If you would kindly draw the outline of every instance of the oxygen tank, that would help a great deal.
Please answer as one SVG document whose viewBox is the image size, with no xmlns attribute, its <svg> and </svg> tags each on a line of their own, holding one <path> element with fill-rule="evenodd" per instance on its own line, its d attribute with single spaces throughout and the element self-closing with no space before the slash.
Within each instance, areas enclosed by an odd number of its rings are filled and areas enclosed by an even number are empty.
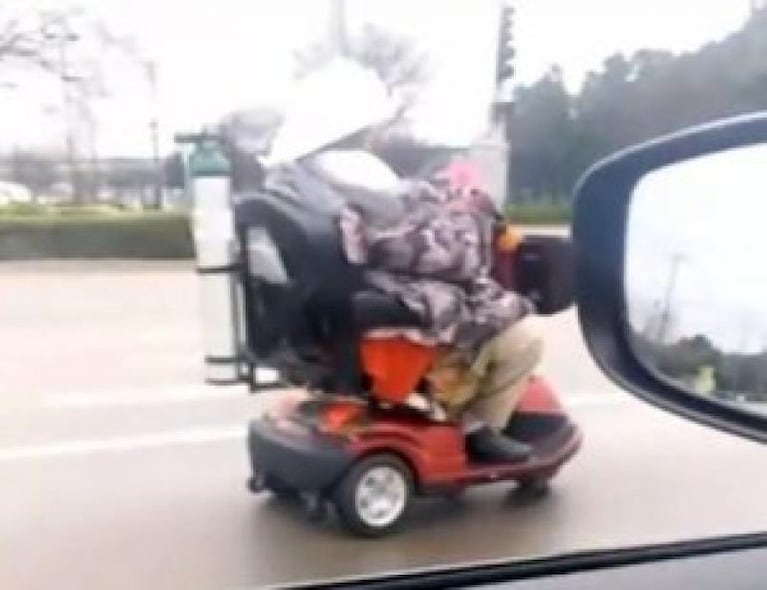
<svg viewBox="0 0 767 590">
<path fill-rule="evenodd" d="M 240 335 L 241 320 L 239 290 L 237 275 L 237 245 L 234 222 L 230 176 L 231 166 L 223 152 L 218 139 L 213 136 L 197 136 L 181 139 L 193 142 L 194 148 L 188 159 L 188 178 L 193 200 L 192 225 L 199 281 L 205 361 L 205 379 L 207 383 L 220 385 L 241 383 Z"/>
</svg>

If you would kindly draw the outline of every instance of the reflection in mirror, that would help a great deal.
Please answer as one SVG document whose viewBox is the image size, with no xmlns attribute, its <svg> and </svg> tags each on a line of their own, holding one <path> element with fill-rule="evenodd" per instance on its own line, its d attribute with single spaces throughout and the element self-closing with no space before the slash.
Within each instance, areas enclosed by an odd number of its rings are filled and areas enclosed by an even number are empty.
<svg viewBox="0 0 767 590">
<path fill-rule="evenodd" d="M 650 369 L 686 391 L 733 404 L 747 411 L 767 413 L 767 212 L 767 144 L 728 150 L 675 164 L 651 172 L 637 183 L 632 198 L 626 237 L 624 288 L 631 342 L 638 360 Z"/>
</svg>

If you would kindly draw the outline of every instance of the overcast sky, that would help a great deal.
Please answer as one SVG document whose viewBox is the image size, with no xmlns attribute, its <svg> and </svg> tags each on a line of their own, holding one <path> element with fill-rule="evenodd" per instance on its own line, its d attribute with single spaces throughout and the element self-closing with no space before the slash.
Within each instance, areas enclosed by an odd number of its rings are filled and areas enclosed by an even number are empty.
<svg viewBox="0 0 767 590">
<path fill-rule="evenodd" d="M 327 0 L 218 0 L 214 2 L 192 2 L 176 0 L 81 0 L 78 4 L 102 17 L 114 30 L 135 36 L 146 59 L 157 61 L 159 77 L 159 110 L 164 148 L 170 148 L 172 132 L 197 126 L 234 109 L 280 101 L 289 89 L 293 74 L 293 51 L 326 35 L 329 18 Z M 519 82 L 531 82 L 556 63 L 563 67 L 569 87 L 576 90 L 588 70 L 597 68 L 605 57 L 616 51 L 630 52 L 645 47 L 685 51 L 727 35 L 741 24 L 748 14 L 749 0 L 517 0 L 516 27 Z M 492 88 L 498 8 L 498 0 L 351 0 L 347 13 L 351 29 L 367 20 L 412 37 L 429 55 L 433 76 L 418 112 L 418 131 L 434 140 L 462 144 L 481 133 Z M 148 154 L 147 121 L 150 103 L 146 80 L 141 69 L 127 59 L 109 57 L 109 82 L 113 97 L 97 104 L 99 151 L 103 154 Z M 60 145 L 62 134 L 60 90 L 53 83 L 26 83 L 15 92 L 0 89 L 0 150 L 16 144 Z M 1 13 L 36 0 L 4 0 Z"/>
<path fill-rule="evenodd" d="M 706 335 L 720 347 L 729 351 L 754 352 L 767 349 L 767 268 L 762 260 L 762 253 L 767 251 L 767 233 L 764 229 L 764 221 L 767 217 L 764 176 L 767 169 L 767 146 L 759 145 L 710 155 L 660 169 L 641 179 L 635 190 L 630 212 L 626 251 L 626 286 L 628 307 L 635 330 L 642 332 L 647 329 L 649 318 L 658 316 L 668 300 L 672 320 L 668 336 L 672 340 L 683 336 Z"/>
</svg>

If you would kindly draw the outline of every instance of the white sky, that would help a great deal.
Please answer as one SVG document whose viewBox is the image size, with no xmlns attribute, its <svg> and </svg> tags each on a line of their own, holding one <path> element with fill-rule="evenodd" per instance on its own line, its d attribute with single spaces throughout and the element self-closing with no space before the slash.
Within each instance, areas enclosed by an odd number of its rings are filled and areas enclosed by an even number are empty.
<svg viewBox="0 0 767 590">
<path fill-rule="evenodd" d="M 170 148 L 173 131 L 194 128 L 231 110 L 280 100 L 290 87 L 293 71 L 292 51 L 326 34 L 328 21 L 328 0 L 218 0 L 214 2 L 192 2 L 176 0 L 81 0 L 78 4 L 101 15 L 116 31 L 135 35 L 146 56 L 159 65 L 159 110 L 164 148 Z M 570 87 L 576 89 L 587 70 L 597 68 L 606 56 L 616 51 L 630 52 L 645 47 L 685 51 L 720 38 L 737 28 L 747 16 L 749 0 L 517 0 L 516 30 L 519 81 L 531 82 L 555 62 L 563 67 Z M 352 28 L 365 19 L 410 36 L 430 55 L 433 77 L 418 113 L 418 131 L 439 142 L 466 143 L 482 131 L 492 87 L 499 0 L 350 0 L 347 14 Z M 98 150 L 103 154 L 148 154 L 147 126 L 150 102 L 146 81 L 140 69 L 123 58 L 110 57 L 109 64 L 112 98 L 98 103 Z M 27 83 L 15 93 L 0 89 L 0 150 L 19 145 L 61 145 L 62 125 L 60 91 L 55 84 Z M 4 0 L 4 12 L 15 6 L 30 5 L 35 0 Z"/>
<path fill-rule="evenodd" d="M 760 258 L 767 249 L 767 233 L 764 229 L 767 210 L 763 179 L 767 168 L 767 145 L 758 145 L 702 157 L 655 171 L 643 178 L 636 187 L 630 210 L 626 251 L 626 290 L 630 317 L 637 331 L 644 331 L 649 316 L 663 309 L 671 280 L 673 257 L 679 256 L 677 275 L 669 297 L 673 326 L 672 338 L 704 334 L 726 350 L 754 352 L 767 349 L 767 267 Z"/>
</svg>

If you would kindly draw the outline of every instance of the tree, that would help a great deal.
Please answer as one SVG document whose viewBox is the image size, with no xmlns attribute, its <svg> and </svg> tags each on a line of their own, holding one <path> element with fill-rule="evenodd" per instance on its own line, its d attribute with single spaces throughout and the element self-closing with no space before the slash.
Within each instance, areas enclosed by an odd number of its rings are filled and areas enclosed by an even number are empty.
<svg viewBox="0 0 767 590">
<path fill-rule="evenodd" d="M 391 33 L 373 25 L 366 25 L 358 36 L 352 36 L 348 41 L 345 55 L 350 58 L 375 71 L 391 93 L 396 95 L 402 102 L 397 119 L 404 118 L 417 100 L 419 91 L 428 78 L 428 67 L 425 55 L 419 51 L 409 39 Z M 297 75 L 302 77 L 320 67 L 337 55 L 336 48 L 327 43 L 315 43 L 296 53 Z"/>
<path fill-rule="evenodd" d="M 111 33 L 103 23 L 95 21 L 85 12 L 74 8 L 57 8 L 43 9 L 18 1 L 10 7 L 0 5 L 0 84 L 3 78 L 46 75 L 54 77 L 61 82 L 63 103 L 60 110 L 66 129 L 67 175 L 75 200 L 83 200 L 89 195 L 94 197 L 98 189 L 98 176 L 84 176 L 77 163 L 93 153 L 93 148 L 82 148 L 82 142 L 95 146 L 97 130 L 96 120 L 92 107 L 93 99 L 107 96 L 106 76 L 102 65 L 104 52 L 116 49 L 126 51 L 126 41 Z M 5 84 L 14 87 L 24 83 L 14 80 Z"/>
<path fill-rule="evenodd" d="M 67 11 L 41 11 L 30 13 L 26 12 L 19 14 L 0 14 L 0 64 L 7 66 L 23 65 L 46 69 L 51 67 L 51 57 L 63 35 L 67 33 L 71 34 L 69 23 L 71 12 Z"/>
<path fill-rule="evenodd" d="M 52 186 L 58 179 L 55 163 L 52 159 L 41 154 L 30 151 L 16 151 L 12 156 L 10 165 L 11 169 L 11 176 L 14 181 L 26 186 L 31 190 L 34 196 L 37 196 Z"/>
<path fill-rule="evenodd" d="M 0 12 L 0 64 L 7 73 L 11 71 L 48 73 L 57 77 L 73 91 L 73 99 L 80 100 L 105 93 L 104 81 L 100 65 L 99 50 L 114 43 L 103 24 L 91 22 L 82 12 L 71 8 L 42 10 L 26 7 L 11 13 Z M 88 41 L 96 47 L 90 47 L 89 55 L 72 55 L 72 49 Z"/>
<path fill-rule="evenodd" d="M 742 28 L 721 41 L 710 43 L 696 51 L 678 55 L 665 51 L 641 50 L 631 55 L 616 54 L 607 58 L 601 68 L 588 74 L 580 92 L 569 96 L 561 83 L 561 73 L 554 70 L 535 83 L 517 89 L 515 114 L 512 125 L 512 185 L 516 195 L 529 194 L 533 198 L 554 194 L 567 195 L 579 175 L 597 160 L 623 147 L 686 127 L 719 118 L 767 108 L 767 10 L 756 11 Z"/>
<path fill-rule="evenodd" d="M 104 172 L 103 183 L 113 191 L 119 200 L 126 196 L 141 197 L 142 204 L 146 205 L 144 199 L 154 185 L 156 178 L 156 171 L 151 163 L 143 160 L 137 160 L 115 165 Z"/>
<path fill-rule="evenodd" d="M 526 88 L 519 88 L 516 97 L 515 114 L 511 128 L 512 158 L 511 176 L 515 196 L 529 195 L 535 198 L 547 196 L 556 198 L 567 193 L 572 180 L 573 138 L 574 131 L 571 110 L 571 100 L 565 88 L 561 70 L 553 68 L 534 84 Z"/>
</svg>

